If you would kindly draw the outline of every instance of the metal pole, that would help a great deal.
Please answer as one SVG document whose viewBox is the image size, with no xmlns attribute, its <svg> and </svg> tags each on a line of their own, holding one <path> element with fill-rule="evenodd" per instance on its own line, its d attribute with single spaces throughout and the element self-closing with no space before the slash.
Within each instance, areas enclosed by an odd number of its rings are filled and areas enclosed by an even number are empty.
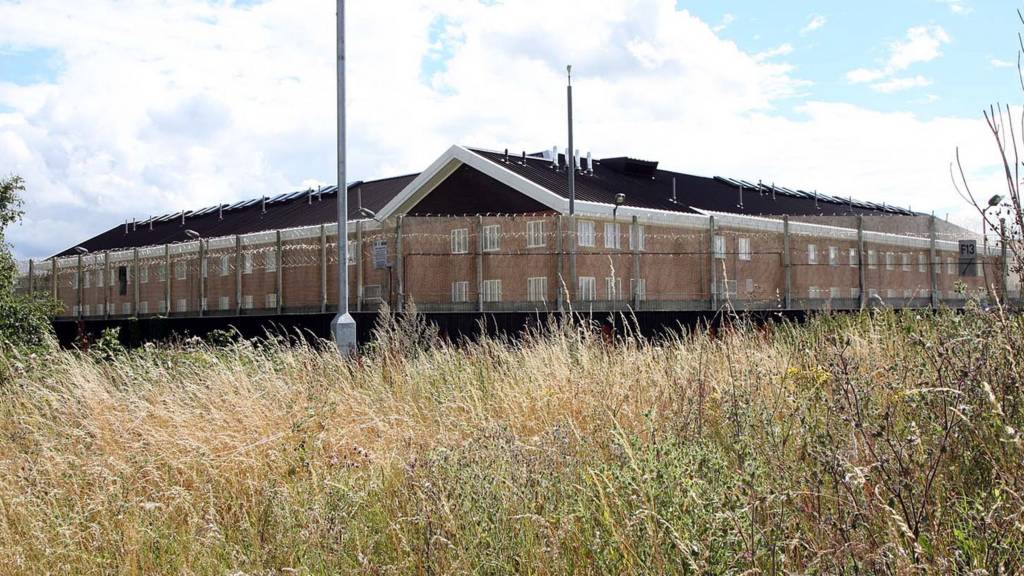
<svg viewBox="0 0 1024 576">
<path fill-rule="evenodd" d="M 476 277 L 477 299 L 477 311 L 483 312 L 484 306 L 483 283 L 483 231 L 482 216 L 477 216 L 476 234 L 477 238 L 476 249 Z"/>
<path fill-rule="evenodd" d="M 633 275 L 634 279 L 633 304 L 634 310 L 639 310 L 641 299 L 641 288 L 640 259 L 639 247 L 640 243 L 640 230 L 638 222 L 638 218 L 635 214 L 632 218 L 632 228 L 631 233 L 633 257 Z"/>
<path fill-rule="evenodd" d="M 83 289 L 84 280 L 83 271 L 83 256 L 79 253 L 77 264 L 77 277 L 78 279 L 77 284 L 78 288 L 77 292 L 78 316 L 80 319 L 83 315 L 83 300 L 84 296 Z"/>
<path fill-rule="evenodd" d="M 344 0 L 337 0 L 337 130 L 338 134 L 337 159 L 337 217 L 338 239 L 338 289 L 339 293 L 338 312 L 332 322 L 332 331 L 338 351 L 347 358 L 356 354 L 356 323 L 350 314 L 348 305 L 347 224 L 346 145 L 345 89 L 345 31 Z"/>
<path fill-rule="evenodd" d="M 35 286 L 34 277 L 35 273 L 34 266 L 34 260 L 29 258 L 28 265 L 28 294 L 29 298 L 34 298 L 34 290 Z"/>
<path fill-rule="evenodd" d="M 404 221 L 404 217 L 400 215 L 396 218 L 396 236 L 395 243 L 396 257 L 395 262 L 397 285 L 397 294 L 398 298 L 397 305 L 398 312 L 404 312 L 405 288 L 405 273 L 403 252 L 402 231 Z"/>
<path fill-rule="evenodd" d="M 110 255 L 109 251 L 104 253 L 104 268 L 103 272 L 105 284 L 104 297 L 104 318 L 110 319 L 110 295 L 111 291 L 110 272 Z"/>
<path fill-rule="evenodd" d="M 783 218 L 783 255 L 784 277 L 784 308 L 788 310 L 792 309 L 792 277 L 789 222 L 789 218 L 786 214 Z"/>
<path fill-rule="evenodd" d="M 320 278 L 321 282 L 320 299 L 320 303 L 321 313 L 326 313 L 327 309 L 327 253 L 326 230 L 326 226 L 322 224 L 320 228 Z"/>
<path fill-rule="evenodd" d="M 559 313 L 563 312 L 564 302 L 564 292 L 563 287 L 565 281 L 563 271 L 564 262 L 563 239 L 563 217 L 561 213 L 556 216 L 556 226 L 557 230 L 556 239 L 556 244 L 557 260 L 556 265 L 558 281 L 558 285 L 556 288 L 556 295 L 557 309 Z"/>
<path fill-rule="evenodd" d="M 169 244 L 165 244 L 165 259 L 164 263 L 165 273 L 164 277 L 165 281 L 165 313 L 169 318 L 172 312 L 171 303 L 171 299 L 172 295 L 171 290 L 171 286 L 174 275 L 171 265 L 170 249 Z"/>
<path fill-rule="evenodd" d="M 931 305 L 933 309 L 939 308 L 939 297 L 937 267 L 937 251 L 936 247 L 937 225 L 934 214 L 930 217 L 930 221 L 929 268 L 929 272 L 931 292 Z"/>
<path fill-rule="evenodd" d="M 858 215 L 858 260 L 859 292 L 860 290 L 859 307 L 863 310 L 866 306 L 868 301 L 867 297 L 866 276 L 865 264 L 867 259 L 865 252 L 864 233 L 863 215 Z"/>
<path fill-rule="evenodd" d="M 709 216 L 709 236 L 710 258 L 710 274 L 709 278 L 710 284 L 710 307 L 712 311 L 717 311 L 717 275 L 715 245 L 715 220 L 714 216 Z"/>
<path fill-rule="evenodd" d="M 201 237 L 198 241 L 199 245 L 198 249 L 199 253 L 199 290 L 200 294 L 199 303 L 199 316 L 204 316 L 207 306 L 207 299 L 206 278 L 208 271 L 208 266 L 206 260 L 206 254 L 204 241 Z"/>
<path fill-rule="evenodd" d="M 569 195 L 570 237 L 570 243 L 569 250 L 570 254 L 569 271 L 571 285 L 570 288 L 571 302 L 576 300 L 578 289 L 577 266 L 577 223 L 575 217 L 575 166 L 573 132 L 573 115 L 571 73 L 571 64 L 567 68 L 568 140 L 568 148 L 565 154 L 568 176 Z"/>
<path fill-rule="evenodd" d="M 275 280 L 276 302 L 276 313 L 281 315 L 283 308 L 284 295 L 283 292 L 283 255 L 281 231 L 277 229 L 276 234 L 276 270 Z"/>
<path fill-rule="evenodd" d="M 356 311 L 362 312 L 364 288 L 364 272 L 363 249 L 363 221 L 359 219 L 356 223 L 356 254 L 355 254 L 357 273 L 357 288 Z"/>
<path fill-rule="evenodd" d="M 134 316 L 139 317 L 140 289 L 140 277 L 139 254 L 138 248 L 133 248 L 133 275 L 132 279 L 133 293 L 133 310 Z"/>
<path fill-rule="evenodd" d="M 241 238 L 239 235 L 236 235 L 235 250 L 235 287 L 236 309 L 236 315 L 241 315 L 242 311 L 242 274 L 243 262 Z"/>
</svg>

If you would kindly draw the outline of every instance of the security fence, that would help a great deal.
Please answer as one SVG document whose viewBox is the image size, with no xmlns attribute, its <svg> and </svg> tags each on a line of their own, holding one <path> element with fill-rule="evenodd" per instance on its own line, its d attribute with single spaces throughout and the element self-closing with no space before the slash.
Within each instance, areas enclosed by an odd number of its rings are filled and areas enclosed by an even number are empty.
<svg viewBox="0 0 1024 576">
<path fill-rule="evenodd" d="M 347 247 L 352 310 L 376 310 L 385 304 L 400 311 L 413 302 L 420 311 L 449 312 L 659 310 L 721 310 L 857 309 L 871 304 L 904 307 L 962 306 L 967 298 L 1020 300 L 1019 286 L 1011 282 L 998 247 L 982 247 L 974 264 L 961 260 L 957 243 L 933 233 L 926 237 L 871 231 L 861 222 L 857 228 L 743 216 L 683 214 L 643 220 L 591 215 L 567 216 L 547 213 L 528 215 L 487 215 L 467 217 L 401 217 L 381 223 L 370 220 L 351 223 Z M 63 317 L 227 316 L 332 312 L 337 308 L 338 247 L 335 225 L 322 225 L 27 262 L 20 266 L 16 291 L 50 295 L 64 304 Z"/>
</svg>

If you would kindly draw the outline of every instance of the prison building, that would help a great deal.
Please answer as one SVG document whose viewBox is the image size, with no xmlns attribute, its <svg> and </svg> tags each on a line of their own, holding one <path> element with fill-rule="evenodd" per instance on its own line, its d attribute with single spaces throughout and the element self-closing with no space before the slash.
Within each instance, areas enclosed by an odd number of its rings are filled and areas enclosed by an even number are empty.
<svg viewBox="0 0 1024 576">
<path fill-rule="evenodd" d="M 898 207 L 722 177 L 707 178 L 659 169 L 659 162 L 625 157 L 597 159 L 565 156 L 556 150 L 530 154 L 452 146 L 421 173 L 350 184 L 346 188 L 349 209 L 348 266 L 352 310 L 403 309 L 411 305 L 425 312 L 673 311 L 855 309 L 871 305 L 914 308 L 963 305 L 967 298 L 1019 298 L 1019 287 L 1011 285 L 1003 252 L 996 246 L 981 246 L 975 262 L 961 260 L 958 241 L 973 235 L 938 218 Z M 337 309 L 338 243 L 336 227 L 337 187 L 289 193 L 124 223 L 23 270 L 22 289 L 49 291 L 63 303 L 63 318 L 185 317 L 325 313 Z M 568 170 L 574 170 L 575 200 L 570 211 Z"/>
</svg>

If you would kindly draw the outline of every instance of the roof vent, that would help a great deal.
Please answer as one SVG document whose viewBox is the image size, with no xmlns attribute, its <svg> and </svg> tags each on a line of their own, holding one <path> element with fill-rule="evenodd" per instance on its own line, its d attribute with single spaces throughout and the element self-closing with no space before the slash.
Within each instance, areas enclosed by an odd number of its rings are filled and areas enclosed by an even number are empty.
<svg viewBox="0 0 1024 576">
<path fill-rule="evenodd" d="M 647 161 L 624 157 L 600 159 L 600 163 L 604 166 L 628 176 L 652 178 L 656 173 L 658 165 L 658 161 Z"/>
<path fill-rule="evenodd" d="M 552 162 L 551 167 L 553 169 L 558 169 L 559 165 L 559 160 L 558 147 L 553 145 L 551 152 L 551 158 Z"/>
<path fill-rule="evenodd" d="M 672 189 L 671 202 L 676 203 L 678 203 L 677 198 L 677 188 L 676 177 L 672 176 Z"/>
<path fill-rule="evenodd" d="M 586 171 L 589 176 L 594 174 L 592 153 L 588 151 L 586 159 Z"/>
</svg>

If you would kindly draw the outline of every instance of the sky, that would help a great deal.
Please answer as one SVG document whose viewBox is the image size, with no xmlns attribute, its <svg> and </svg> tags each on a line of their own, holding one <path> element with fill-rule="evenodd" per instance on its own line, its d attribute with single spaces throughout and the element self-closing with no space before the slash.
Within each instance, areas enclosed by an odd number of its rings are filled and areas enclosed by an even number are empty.
<svg viewBox="0 0 1024 576">
<path fill-rule="evenodd" d="M 958 146 L 973 187 L 980 197 L 1002 192 L 994 143 L 980 112 L 997 101 L 1018 107 L 1022 94 L 1017 75 L 1017 3 L 1003 0 L 919 0 L 839 2 L 724 0 L 350 0 L 347 4 L 349 181 L 419 172 L 453 144 L 533 152 L 566 145 L 565 65 L 573 64 L 575 143 L 598 158 L 624 155 L 660 161 L 662 168 L 706 176 L 720 175 L 910 207 L 977 228 L 977 218 L 952 187 L 949 170 Z M 321 0 L 0 0 L 0 174 L 16 173 L 26 179 L 25 219 L 7 235 L 18 258 L 46 257 L 127 220 L 335 183 L 335 1 Z"/>
</svg>

